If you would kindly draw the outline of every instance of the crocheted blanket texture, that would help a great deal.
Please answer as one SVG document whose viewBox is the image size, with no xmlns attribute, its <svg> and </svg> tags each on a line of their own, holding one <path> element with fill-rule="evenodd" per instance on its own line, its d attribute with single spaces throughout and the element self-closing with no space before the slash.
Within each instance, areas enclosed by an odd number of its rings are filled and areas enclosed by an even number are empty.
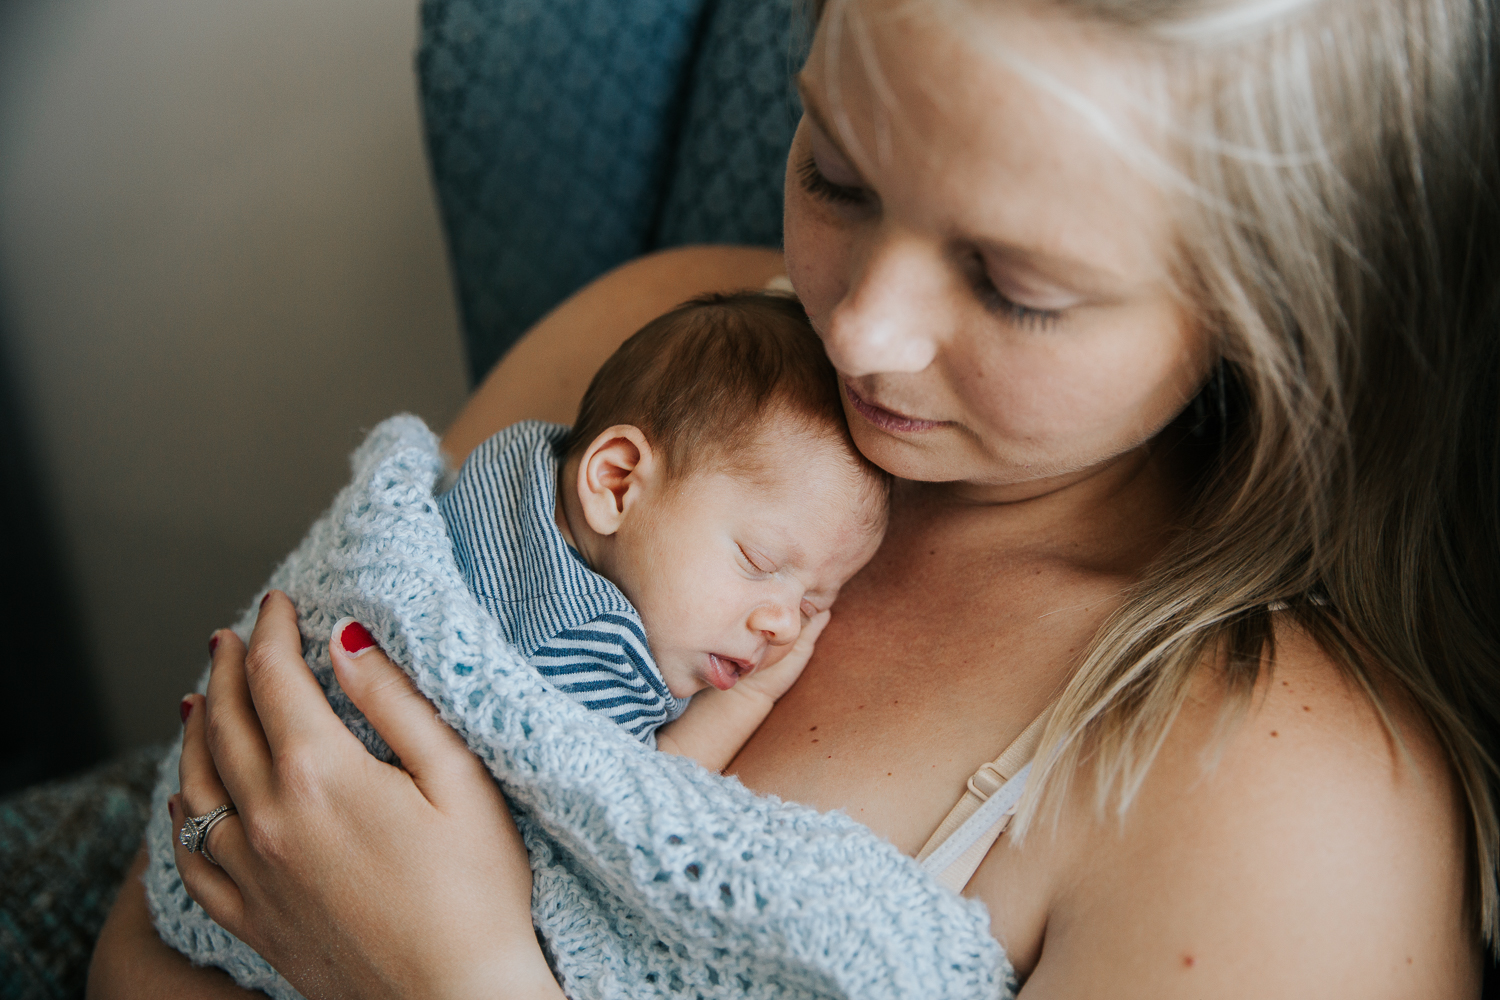
<svg viewBox="0 0 1500 1000">
<path fill-rule="evenodd" d="M 267 584 L 290 595 L 298 608 L 304 655 L 338 714 L 374 754 L 390 762 L 393 754 L 336 685 L 327 652 L 332 624 L 347 614 L 360 620 L 488 766 L 508 797 L 527 845 L 534 874 L 533 919 L 564 990 L 571 998 L 1008 998 L 1017 989 L 1013 971 L 990 931 L 987 910 L 948 891 L 887 842 L 841 813 L 824 813 L 759 794 L 682 758 L 651 750 L 553 688 L 523 662 L 465 587 L 433 495 L 444 468 L 435 436 L 414 416 L 396 416 L 379 425 L 352 457 L 353 479 Z M 194 961 L 226 969 L 238 983 L 281 999 L 300 995 L 252 950 L 216 924 L 187 895 L 175 868 L 166 799 L 177 790 L 178 750 L 162 761 L 147 833 L 151 859 L 145 878 L 151 912 L 162 938 Z M 252 607 L 235 628 L 247 638 L 255 617 Z"/>
</svg>

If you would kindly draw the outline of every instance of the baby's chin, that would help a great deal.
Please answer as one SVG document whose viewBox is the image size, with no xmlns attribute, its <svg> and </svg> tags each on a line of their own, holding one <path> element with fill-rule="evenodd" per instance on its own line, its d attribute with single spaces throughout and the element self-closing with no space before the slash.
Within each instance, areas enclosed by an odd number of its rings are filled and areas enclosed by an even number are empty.
<svg viewBox="0 0 1500 1000">
<path fill-rule="evenodd" d="M 676 699 L 687 699 L 711 686 L 698 672 L 683 664 L 665 665 L 659 659 L 658 666 L 669 691 Z"/>
</svg>

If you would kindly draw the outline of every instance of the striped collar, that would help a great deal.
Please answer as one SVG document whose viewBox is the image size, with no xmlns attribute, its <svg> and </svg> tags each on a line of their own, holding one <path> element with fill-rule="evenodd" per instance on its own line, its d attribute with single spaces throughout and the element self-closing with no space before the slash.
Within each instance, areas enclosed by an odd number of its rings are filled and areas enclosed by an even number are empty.
<svg viewBox="0 0 1500 1000">
<path fill-rule="evenodd" d="M 592 570 L 566 541 L 555 521 L 560 450 L 570 432 L 566 426 L 528 420 L 501 431 L 476 448 L 465 463 L 453 487 L 439 498 L 439 505 L 448 524 L 458 562 L 470 589 L 489 613 L 499 621 L 507 638 L 527 657 L 552 636 L 610 612 L 639 621 L 638 613 L 614 583 Z"/>
</svg>

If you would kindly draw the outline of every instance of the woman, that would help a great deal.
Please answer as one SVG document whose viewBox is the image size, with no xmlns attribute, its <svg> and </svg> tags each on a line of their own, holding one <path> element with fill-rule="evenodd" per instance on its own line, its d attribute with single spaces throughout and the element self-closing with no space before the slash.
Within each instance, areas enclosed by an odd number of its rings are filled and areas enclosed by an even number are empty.
<svg viewBox="0 0 1500 1000">
<path fill-rule="evenodd" d="M 1028 997 L 1476 997 L 1483 938 L 1496 931 L 1494 773 L 1485 734 L 1495 718 L 1495 282 L 1494 5 L 1457 0 L 927 2 L 829 3 L 800 81 L 807 109 L 788 162 L 785 253 L 704 247 L 647 258 L 600 279 L 545 319 L 492 374 L 444 440 L 454 458 L 516 418 L 566 419 L 596 365 L 639 323 L 698 291 L 763 284 L 786 269 L 841 375 L 852 432 L 863 453 L 898 477 L 890 532 L 877 558 L 845 589 L 811 666 L 730 768 L 751 788 L 852 815 L 914 854 L 954 803 L 969 775 L 1055 703 L 1020 819 L 990 850 L 964 892 L 985 902 Z M 313 693 L 286 598 L 272 595 L 247 650 L 220 631 L 208 698 L 187 698 L 180 815 L 236 802 L 209 845 L 224 868 L 178 853 L 189 892 L 310 996 L 558 996 L 529 922 L 529 873 L 512 824 L 484 772 L 382 655 L 335 656 L 341 683 L 406 762 L 402 772 L 370 759 Z M 237 995 L 221 973 L 191 968 L 154 938 L 133 878 L 101 938 L 90 989 L 95 997 Z"/>
</svg>

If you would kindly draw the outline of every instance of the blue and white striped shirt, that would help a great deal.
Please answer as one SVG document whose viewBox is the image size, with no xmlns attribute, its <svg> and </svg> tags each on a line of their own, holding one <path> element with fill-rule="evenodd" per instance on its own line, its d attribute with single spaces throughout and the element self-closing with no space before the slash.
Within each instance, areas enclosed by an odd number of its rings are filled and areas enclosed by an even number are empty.
<svg viewBox="0 0 1500 1000">
<path fill-rule="evenodd" d="M 556 490 L 560 461 L 559 449 L 569 433 L 565 426 L 528 420 L 500 431 L 473 451 L 452 486 L 438 501 L 466 582 L 485 610 L 499 622 L 503 634 L 546 679 L 589 709 L 600 712 L 651 746 L 656 728 L 680 715 L 689 702 L 671 695 L 655 663 L 638 613 L 615 584 L 592 570 L 566 541 L 555 521 Z"/>
</svg>

